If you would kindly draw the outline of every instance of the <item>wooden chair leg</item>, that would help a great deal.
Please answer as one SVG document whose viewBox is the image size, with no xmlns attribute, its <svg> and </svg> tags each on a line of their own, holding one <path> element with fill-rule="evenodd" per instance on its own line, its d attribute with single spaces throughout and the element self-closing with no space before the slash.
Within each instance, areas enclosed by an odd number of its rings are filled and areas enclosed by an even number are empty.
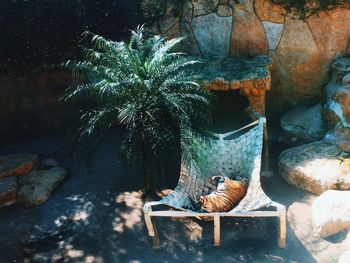
<svg viewBox="0 0 350 263">
<path fill-rule="evenodd" d="M 151 219 L 154 231 L 154 236 L 152 237 L 153 241 L 153 249 L 159 249 L 160 247 L 160 241 L 157 229 L 155 225 L 153 220 Z"/>
<path fill-rule="evenodd" d="M 278 244 L 279 248 L 285 248 L 286 242 L 286 213 L 285 208 L 283 212 L 282 210 L 279 216 L 279 223 L 278 240 Z"/>
<path fill-rule="evenodd" d="M 221 246 L 220 229 L 220 216 L 216 215 L 215 217 L 214 215 L 214 246 L 217 247 Z"/>
<path fill-rule="evenodd" d="M 152 212 L 152 205 L 158 205 L 157 201 L 153 203 L 146 203 L 143 208 L 145 222 L 148 230 L 149 236 L 151 236 L 153 240 L 153 248 L 156 249 L 160 247 L 160 242 L 158 232 L 155 225 L 154 221 L 151 217 L 149 213 L 151 210 Z"/>
</svg>

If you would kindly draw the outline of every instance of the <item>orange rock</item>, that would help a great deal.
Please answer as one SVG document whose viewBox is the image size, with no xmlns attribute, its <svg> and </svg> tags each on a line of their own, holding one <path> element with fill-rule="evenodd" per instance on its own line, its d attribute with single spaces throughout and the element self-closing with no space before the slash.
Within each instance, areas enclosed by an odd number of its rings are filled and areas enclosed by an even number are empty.
<svg viewBox="0 0 350 263">
<path fill-rule="evenodd" d="M 255 11 L 258 17 L 261 21 L 270 21 L 276 23 L 284 23 L 284 20 L 287 12 L 284 8 L 279 5 L 274 4 L 269 0 L 255 0 L 254 7 L 255 7 Z"/>
<path fill-rule="evenodd" d="M 328 59 L 328 63 L 337 56 L 345 54 L 350 36 L 350 10 L 343 8 L 338 8 L 331 11 L 325 12 L 321 12 L 308 18 L 307 21 L 309 25 L 315 40 L 318 47 L 323 50 L 327 59 Z"/>
<path fill-rule="evenodd" d="M 329 61 L 325 57 L 323 53 L 319 52 L 311 57 L 308 61 L 302 64 L 297 66 L 291 70 L 291 77 L 294 83 L 295 87 L 295 94 L 299 101 L 303 101 L 319 99 L 322 99 L 323 93 L 323 87 L 327 84 L 328 78 L 329 66 L 330 68 Z"/>
<path fill-rule="evenodd" d="M 235 56 L 246 55 L 251 56 L 262 55 L 267 54 L 268 46 L 267 41 L 262 23 L 258 18 L 253 10 L 252 5 L 248 0 L 246 4 L 239 4 L 235 5 L 234 9 L 233 18 L 233 24 L 231 36 L 230 56 Z"/>
<path fill-rule="evenodd" d="M 0 179 L 2 178 L 14 176 L 21 176 L 27 174 L 37 166 L 39 162 L 39 158 L 37 154 L 23 154 L 19 155 L 4 155 L 0 156 Z"/>
<path fill-rule="evenodd" d="M 319 98 L 322 94 L 322 87 L 327 81 L 326 74 L 329 66 L 322 51 L 318 47 L 310 30 L 307 23 L 301 20 L 295 19 L 293 17 L 287 16 L 286 18 L 284 32 L 278 48 L 276 52 L 269 52 L 273 62 L 272 78 L 273 92 L 272 96 L 279 99 L 273 102 L 274 106 L 280 109 L 288 106 L 294 103 L 313 98 Z"/>
</svg>

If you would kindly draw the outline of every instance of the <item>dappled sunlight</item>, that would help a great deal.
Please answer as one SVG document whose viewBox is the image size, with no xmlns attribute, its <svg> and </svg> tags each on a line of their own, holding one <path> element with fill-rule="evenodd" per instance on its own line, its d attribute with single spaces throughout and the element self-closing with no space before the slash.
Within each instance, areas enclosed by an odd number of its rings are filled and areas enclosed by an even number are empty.
<svg viewBox="0 0 350 263">
<path fill-rule="evenodd" d="M 94 255 L 88 255 L 82 250 L 76 249 L 71 246 L 72 245 L 67 245 L 65 248 L 65 249 L 61 255 L 59 256 L 56 255 L 56 258 L 59 259 L 63 260 L 63 262 L 72 262 L 91 263 L 103 263 L 105 262 L 102 257 Z M 51 258 L 54 259 L 54 257 Z"/>
<path fill-rule="evenodd" d="M 142 191 L 125 192 L 118 195 L 115 199 L 115 201 L 118 206 L 115 210 L 116 217 L 114 218 L 113 225 L 113 229 L 118 233 L 122 233 L 126 229 L 134 229 L 135 227 L 139 227 L 143 226 L 142 208 L 143 206 L 142 195 Z"/>
<path fill-rule="evenodd" d="M 91 214 L 94 210 L 95 206 L 93 202 L 93 198 L 88 196 L 89 195 L 72 195 L 72 196 L 65 198 L 75 203 L 73 214 L 70 218 L 75 222 L 83 222 L 84 224 L 88 224 L 89 222 L 89 218 Z"/>
<path fill-rule="evenodd" d="M 83 211 L 78 211 L 78 213 L 77 211 L 73 217 L 73 220 L 76 221 L 87 221 L 88 218 L 90 214 L 87 213 L 89 212 Z"/>
</svg>

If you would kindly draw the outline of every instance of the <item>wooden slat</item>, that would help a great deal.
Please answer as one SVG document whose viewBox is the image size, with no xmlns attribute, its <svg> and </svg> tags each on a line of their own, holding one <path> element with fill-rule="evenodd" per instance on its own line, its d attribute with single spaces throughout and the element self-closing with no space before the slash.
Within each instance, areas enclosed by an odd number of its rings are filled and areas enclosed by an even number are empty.
<svg viewBox="0 0 350 263">
<path fill-rule="evenodd" d="M 280 215 L 280 213 L 276 211 L 254 211 L 243 213 L 198 213 L 194 212 L 176 211 L 150 211 L 149 215 L 157 217 L 209 217 L 213 217 L 217 215 L 221 217 L 275 217 Z"/>
</svg>

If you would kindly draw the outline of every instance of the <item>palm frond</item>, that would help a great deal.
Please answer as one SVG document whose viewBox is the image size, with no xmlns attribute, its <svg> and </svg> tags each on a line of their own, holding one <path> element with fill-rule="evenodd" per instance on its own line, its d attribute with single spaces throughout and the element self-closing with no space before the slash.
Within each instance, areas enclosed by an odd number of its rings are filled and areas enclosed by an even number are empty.
<svg viewBox="0 0 350 263">
<path fill-rule="evenodd" d="M 155 36 L 145 39 L 143 26 L 139 26 L 131 33 L 129 42 L 110 40 L 90 32 L 84 32 L 84 37 L 91 38 L 91 45 L 83 48 L 84 59 L 80 61 L 69 61 L 63 65 L 81 80 L 81 84 L 67 90 L 63 99 L 68 100 L 73 99 L 78 102 L 83 112 L 80 132 L 82 137 L 95 134 L 102 135 L 107 131 L 118 125 L 125 128 L 123 147 L 129 154 L 131 149 L 137 145 L 134 141 L 141 137 L 137 135 L 142 125 L 147 141 L 147 145 L 154 153 L 180 137 L 180 127 L 192 128 L 200 122 L 204 123 L 210 119 L 211 94 L 199 85 L 200 75 L 198 69 L 200 61 L 186 56 L 177 49 L 179 45 L 185 38 L 177 38 L 167 41 L 161 36 Z"/>
</svg>

